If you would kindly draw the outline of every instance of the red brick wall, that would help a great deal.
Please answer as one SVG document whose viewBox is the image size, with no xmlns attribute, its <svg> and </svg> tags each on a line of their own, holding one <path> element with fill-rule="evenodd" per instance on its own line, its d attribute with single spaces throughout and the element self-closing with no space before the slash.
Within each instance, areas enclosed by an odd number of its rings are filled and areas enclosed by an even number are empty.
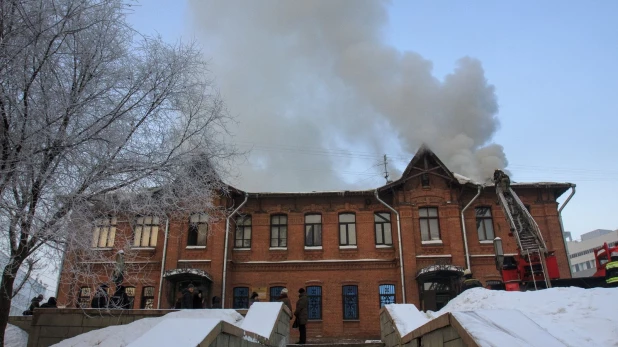
<svg viewBox="0 0 618 347">
<path fill-rule="evenodd" d="M 288 286 L 293 306 L 296 301 L 298 288 L 313 285 L 322 285 L 322 321 L 309 323 L 309 336 L 375 338 L 379 336 L 379 304 L 378 285 L 383 284 L 395 284 L 397 302 L 402 302 L 396 217 L 391 215 L 393 248 L 375 248 L 374 213 L 389 211 L 369 193 L 361 196 L 348 194 L 268 196 L 252 197 L 240 212 L 252 216 L 252 240 L 250 250 L 234 250 L 234 232 L 230 233 L 228 254 L 229 258 L 225 305 L 231 308 L 234 286 L 246 286 L 251 288 L 278 286 Z M 431 176 L 431 188 L 421 188 L 419 178 L 412 178 L 403 185 L 381 194 L 382 199 L 395 206 L 400 213 L 406 295 L 406 302 L 419 305 L 419 290 L 415 279 L 417 271 L 438 261 L 443 261 L 465 267 L 465 253 L 460 211 L 476 194 L 477 188 L 447 181 L 437 176 Z M 225 220 L 221 220 L 211 225 L 206 249 L 186 249 L 188 221 L 171 221 L 167 251 L 166 270 L 182 267 L 192 267 L 204 270 L 213 277 L 213 294 L 221 296 L 225 231 Z M 515 240 L 508 235 L 509 228 L 497 201 L 493 188 L 485 188 L 477 200 L 473 202 L 465 213 L 465 226 L 472 271 L 482 282 L 501 278 L 494 265 L 492 244 L 479 242 L 475 221 L 475 206 L 491 206 L 495 236 L 503 238 L 505 253 L 516 253 Z M 530 204 L 532 214 L 542 231 L 549 249 L 556 251 L 562 277 L 568 277 L 568 267 L 557 214 L 557 205 L 551 189 L 516 189 L 525 204 Z M 424 206 L 438 207 L 442 244 L 422 244 L 421 239 L 418 209 Z M 156 251 L 145 255 L 152 263 L 151 270 L 136 283 L 136 302 L 140 302 L 141 286 L 154 284 L 157 296 L 164 238 L 162 226 Z M 339 249 L 338 215 L 343 212 L 352 212 L 356 214 L 357 249 Z M 304 246 L 304 216 L 308 213 L 322 214 L 322 250 L 306 250 Z M 288 218 L 288 250 L 270 250 L 270 218 L 271 214 L 286 214 Z M 343 321 L 342 286 L 348 284 L 359 285 L 360 321 Z M 63 273 L 60 303 L 71 302 L 65 282 L 67 274 Z M 169 307 L 166 298 L 169 286 L 163 285 L 162 309 Z M 242 197 L 237 196 L 235 206 L 242 202 Z M 339 260 L 328 263 L 323 260 Z"/>
</svg>

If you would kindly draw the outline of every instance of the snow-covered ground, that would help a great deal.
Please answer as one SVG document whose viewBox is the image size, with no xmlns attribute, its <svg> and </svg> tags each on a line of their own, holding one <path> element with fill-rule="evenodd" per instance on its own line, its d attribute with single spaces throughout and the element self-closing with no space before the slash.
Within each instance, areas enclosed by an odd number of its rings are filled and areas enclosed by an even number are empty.
<svg viewBox="0 0 618 347">
<path fill-rule="evenodd" d="M 126 346 L 135 347 L 160 345 L 165 346 L 194 346 L 200 343 L 215 326 L 222 320 L 232 324 L 244 330 L 263 336 L 268 339 L 277 319 L 283 303 L 256 302 L 249 309 L 245 318 L 234 310 L 228 309 L 183 310 L 170 313 L 162 317 L 141 319 L 126 325 L 113 326 L 88 332 L 63 341 L 53 346 L 62 347 L 84 347 L 88 346 L 107 347 L 122 347 Z M 246 335 L 246 339 L 253 340 Z"/>
<path fill-rule="evenodd" d="M 519 339 L 518 334 L 526 338 L 532 338 L 545 346 L 614 346 L 618 345 L 618 288 L 609 289 L 605 288 L 585 289 L 573 287 L 569 288 L 554 288 L 545 290 L 525 292 L 516 292 L 496 291 L 477 288 L 466 291 L 451 301 L 441 311 L 424 313 L 425 319 L 417 313 L 405 313 L 410 309 L 395 309 L 396 306 L 411 306 L 409 305 L 386 305 L 389 312 L 395 321 L 399 330 L 408 332 L 447 312 L 453 312 L 456 317 L 481 345 L 488 346 L 496 345 L 505 346 L 531 346 L 530 342 Z M 500 336 L 488 334 L 492 331 L 501 332 L 513 340 L 508 344 L 504 341 L 492 341 Z M 540 329 L 534 330 L 535 323 Z M 534 324 L 527 320 L 527 316 Z M 397 323 L 403 320 L 403 324 Z"/>
<path fill-rule="evenodd" d="M 234 310 L 222 309 L 215 310 L 184 310 L 173 312 L 161 317 L 141 319 L 129 324 L 114 326 L 96 330 L 76 336 L 65 340 L 53 346 L 62 347 L 84 347 L 89 346 L 112 347 L 122 347 L 127 346 L 137 340 L 163 321 L 171 319 L 182 319 L 181 322 L 187 318 L 191 318 L 197 321 L 204 320 L 214 320 L 218 323 L 221 320 L 228 322 L 239 327 L 243 321 L 243 317 Z M 177 326 L 171 323 L 175 327 L 174 330 L 168 330 L 162 331 L 171 338 L 176 337 L 180 337 L 184 334 L 189 334 L 196 329 L 191 325 L 185 325 Z M 179 339 L 177 338 L 175 346 L 181 346 Z M 158 330 L 160 329 L 153 329 L 153 333 Z M 205 331 L 200 328 L 200 332 Z"/>
<path fill-rule="evenodd" d="M 5 347 L 26 347 L 28 343 L 28 333 L 14 325 L 8 324 L 5 331 L 4 344 Z"/>
</svg>

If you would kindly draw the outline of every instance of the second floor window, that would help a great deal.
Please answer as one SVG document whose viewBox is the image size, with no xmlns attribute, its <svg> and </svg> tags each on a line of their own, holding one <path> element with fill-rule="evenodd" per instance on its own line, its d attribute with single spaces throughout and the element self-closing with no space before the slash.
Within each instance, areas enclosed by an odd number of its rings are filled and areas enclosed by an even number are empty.
<svg viewBox="0 0 618 347">
<path fill-rule="evenodd" d="M 305 216 L 305 246 L 322 246 L 322 228 L 321 215 L 317 214 L 311 214 Z"/>
<path fill-rule="evenodd" d="M 421 235 L 421 241 L 435 241 L 440 240 L 440 235 L 438 215 L 438 208 L 434 207 L 424 207 L 419 209 L 419 215 Z"/>
<path fill-rule="evenodd" d="M 275 215 L 271 217 L 271 242 L 270 247 L 287 247 L 287 215 Z"/>
<path fill-rule="evenodd" d="M 475 207 L 476 217 L 476 224 L 479 241 L 485 241 L 494 239 L 494 233 L 492 217 L 491 211 L 490 207 Z"/>
<path fill-rule="evenodd" d="M 375 233 L 375 237 L 376 245 L 385 245 L 392 246 L 393 242 L 392 243 L 391 222 L 391 217 L 390 213 L 374 213 Z"/>
<path fill-rule="evenodd" d="M 159 225 L 159 217 L 147 216 L 145 217 L 137 217 L 134 229 L 134 247 L 156 247 Z"/>
<path fill-rule="evenodd" d="M 355 214 L 349 213 L 339 214 L 339 237 L 341 246 L 348 246 L 348 245 L 352 246 L 357 244 L 356 236 L 355 219 Z"/>
<path fill-rule="evenodd" d="M 108 248 L 113 247 L 115 238 L 117 218 L 115 217 L 106 217 L 95 220 L 95 224 L 93 236 L 92 247 L 97 248 Z"/>
<path fill-rule="evenodd" d="M 188 239 L 187 246 L 206 246 L 207 242 L 208 228 L 208 215 L 203 213 L 198 214 L 192 214 L 190 217 L 188 235 Z"/>
<path fill-rule="evenodd" d="M 252 227 L 251 216 L 241 216 L 237 218 L 236 225 L 235 243 L 234 248 L 251 248 L 251 231 Z"/>
</svg>

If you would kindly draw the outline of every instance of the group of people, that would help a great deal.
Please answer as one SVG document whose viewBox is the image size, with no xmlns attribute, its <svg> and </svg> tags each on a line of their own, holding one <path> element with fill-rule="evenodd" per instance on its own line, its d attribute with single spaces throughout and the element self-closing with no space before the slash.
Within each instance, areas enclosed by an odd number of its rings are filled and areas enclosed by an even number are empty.
<svg viewBox="0 0 618 347">
<path fill-rule="evenodd" d="M 54 297 L 50 297 L 46 303 L 41 304 L 44 298 L 43 294 L 39 294 L 38 296 L 33 298 L 30 305 L 28 309 L 21 314 L 26 315 L 33 315 L 34 310 L 37 308 L 57 308 L 56 298 Z"/>
<path fill-rule="evenodd" d="M 126 288 L 121 285 L 116 285 L 116 290 L 113 295 L 109 298 L 108 291 L 108 286 L 105 284 L 101 284 L 97 289 L 93 298 L 91 302 L 91 308 L 95 308 L 104 309 L 108 308 L 111 309 L 131 309 L 131 302 L 126 292 Z"/>
<path fill-rule="evenodd" d="M 189 284 L 183 291 L 178 293 L 177 299 L 174 306 L 175 309 L 200 309 L 205 308 L 205 298 L 202 290 L 195 291 L 195 287 L 193 284 Z M 221 308 L 221 300 L 218 296 L 214 296 L 211 303 L 210 308 Z"/>
<path fill-rule="evenodd" d="M 295 344 L 306 344 L 306 326 L 308 319 L 308 299 L 304 288 L 300 288 L 298 292 L 300 297 L 296 303 L 296 308 L 293 312 L 295 319 L 293 324 L 293 328 L 298 328 L 300 335 L 299 341 Z M 288 296 L 288 288 L 283 288 L 278 299 L 278 300 L 286 305 L 291 312 L 292 308 L 291 302 Z M 257 294 L 253 293 L 256 298 L 257 300 Z"/>
</svg>

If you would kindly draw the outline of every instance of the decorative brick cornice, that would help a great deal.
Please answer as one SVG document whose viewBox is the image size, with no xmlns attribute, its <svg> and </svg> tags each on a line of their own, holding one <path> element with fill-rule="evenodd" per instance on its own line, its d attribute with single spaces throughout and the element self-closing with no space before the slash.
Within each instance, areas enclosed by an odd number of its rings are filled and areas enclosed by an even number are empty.
<svg viewBox="0 0 618 347">
<path fill-rule="evenodd" d="M 390 258 L 392 259 L 372 259 L 328 260 L 323 260 L 313 261 L 309 260 L 287 261 L 274 262 L 268 261 L 240 262 L 232 262 L 232 271 L 284 271 L 295 270 L 302 271 L 325 270 L 359 270 L 386 269 L 397 268 L 398 264 L 398 259 Z"/>
</svg>

